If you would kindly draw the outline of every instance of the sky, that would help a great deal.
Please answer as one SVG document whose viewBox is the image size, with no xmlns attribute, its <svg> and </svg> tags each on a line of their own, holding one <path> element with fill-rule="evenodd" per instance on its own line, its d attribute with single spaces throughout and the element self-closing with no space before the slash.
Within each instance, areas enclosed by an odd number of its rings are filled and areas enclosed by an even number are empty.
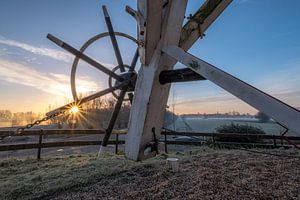
<svg viewBox="0 0 300 200">
<path fill-rule="evenodd" d="M 71 68 L 74 57 L 47 39 L 46 35 L 50 33 L 79 49 L 84 43 L 93 36 L 107 31 L 102 11 L 101 6 L 106 5 L 110 14 L 115 31 L 123 32 L 136 37 L 136 21 L 124 11 L 126 5 L 136 8 L 136 0 L 42 0 L 1 0 L 0 6 L 0 109 L 8 109 L 14 112 L 24 112 L 28 111 L 43 112 L 49 110 L 49 104 L 53 108 L 64 104 L 72 99 L 69 81 Z M 204 38 L 196 42 L 189 52 L 198 57 L 270 94 L 295 107 L 300 107 L 300 11 L 300 0 L 235 0 L 229 6 L 207 31 Z M 209 113 L 238 111 L 242 113 L 256 113 L 257 111 L 209 81 L 196 81 L 198 82 L 180 83 L 172 84 L 169 100 L 169 104 L 175 104 L 175 112 L 179 114 L 186 113 Z M 84 94 L 101 90 L 107 87 L 107 76 L 85 63 L 80 61 L 76 77 L 77 91 Z M 97 42 L 87 49 L 86 54 L 97 60 L 109 68 L 115 67 L 117 63 L 108 37 Z M 117 38 L 125 64 L 129 64 L 134 54 L 135 44 L 125 39 Z M 190 0 L 187 7 L 186 16 L 195 12 L 204 1 Z M 178 62 L 176 68 L 184 67 Z"/>
</svg>

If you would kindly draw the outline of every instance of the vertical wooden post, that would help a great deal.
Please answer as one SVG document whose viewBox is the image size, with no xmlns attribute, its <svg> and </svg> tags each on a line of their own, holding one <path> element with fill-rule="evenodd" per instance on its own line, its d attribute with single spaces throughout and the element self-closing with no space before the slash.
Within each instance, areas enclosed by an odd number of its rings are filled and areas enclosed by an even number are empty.
<svg viewBox="0 0 300 200">
<path fill-rule="evenodd" d="M 41 128 L 39 136 L 39 141 L 37 155 L 37 160 L 40 160 L 41 155 L 42 143 L 43 134 L 43 130 Z"/>
<path fill-rule="evenodd" d="M 168 153 L 167 148 L 167 135 L 166 132 L 164 138 L 165 136 L 164 140 L 165 139 L 164 143 L 165 141 L 165 153 Z"/>
<path fill-rule="evenodd" d="M 215 134 L 213 132 L 212 137 L 213 147 L 215 150 Z"/>
<path fill-rule="evenodd" d="M 137 37 L 138 35 L 138 41 L 142 43 L 141 44 L 139 49 L 139 53 L 141 61 L 142 64 L 146 65 L 150 64 L 152 57 L 154 54 L 156 46 L 159 41 L 161 37 L 162 22 L 163 8 L 163 1 L 161 0 L 138 0 L 137 3 L 138 12 L 141 16 L 139 23 Z"/>
<path fill-rule="evenodd" d="M 153 141 L 153 134 L 151 130 L 154 128 L 157 132 L 157 138 L 159 138 L 162 125 L 169 92 L 169 86 L 162 86 L 159 82 L 159 75 L 162 70 L 172 69 L 173 65 L 169 65 L 170 62 L 175 64 L 176 62 L 168 56 L 161 53 L 161 50 L 163 46 L 171 44 L 178 45 L 180 37 L 185 11 L 187 0 L 173 0 L 168 3 L 159 35 L 161 36 L 159 42 L 153 40 L 150 42 L 151 46 L 155 46 L 155 50 L 152 56 L 149 64 L 146 63 L 142 65 L 139 71 L 137 81 L 135 88 L 135 93 L 130 115 L 128 131 L 125 148 L 126 157 L 133 160 L 143 160 L 147 158 L 155 156 L 154 152 L 145 151 L 148 144 Z M 154 20 L 147 17 L 148 21 Z"/>
<path fill-rule="evenodd" d="M 138 10 L 146 21 L 144 28 L 142 25 L 143 31 L 140 29 L 139 33 L 147 32 L 144 34 L 138 34 L 139 41 L 142 42 L 139 49 L 142 65 L 139 72 L 135 89 L 135 94 L 131 110 L 127 136 L 126 140 L 125 149 L 126 157 L 135 160 L 143 160 L 156 154 L 145 153 L 145 148 L 153 139 L 151 131 L 152 127 L 156 129 L 159 137 L 161 128 L 163 124 L 164 115 L 170 89 L 170 84 L 160 85 L 159 80 L 160 71 L 169 70 L 173 68 L 177 61 L 162 53 L 160 49 L 166 45 L 179 45 L 187 51 L 192 45 L 206 30 L 230 3 L 233 0 L 206 0 L 203 6 L 196 13 L 199 23 L 191 19 L 182 30 L 182 26 L 187 0 L 170 0 L 163 6 L 162 15 L 162 20 L 158 20 L 157 12 L 161 10 L 161 4 L 153 0 L 138 0 Z M 152 48 L 156 48 L 153 52 L 148 50 Z M 145 2 L 152 3 L 149 7 Z M 146 36 L 146 42 L 144 39 L 145 34 Z M 161 23 L 161 29 L 159 26 Z"/>
<path fill-rule="evenodd" d="M 276 138 L 274 134 L 273 137 L 273 143 L 275 149 L 277 147 Z"/>
<path fill-rule="evenodd" d="M 119 139 L 119 135 L 120 134 L 116 133 L 116 138 L 115 143 L 116 141 L 115 146 L 115 154 L 118 154 L 118 145 Z"/>
</svg>

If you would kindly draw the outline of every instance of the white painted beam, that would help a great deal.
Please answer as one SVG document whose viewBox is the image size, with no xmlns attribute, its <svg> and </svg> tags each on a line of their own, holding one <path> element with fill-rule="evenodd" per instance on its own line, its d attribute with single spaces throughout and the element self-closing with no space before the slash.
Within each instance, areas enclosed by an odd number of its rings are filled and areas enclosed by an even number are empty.
<svg viewBox="0 0 300 200">
<path fill-rule="evenodd" d="M 159 138 L 164 119 L 165 110 L 169 94 L 170 84 L 160 85 L 159 82 L 159 75 L 162 70 L 171 70 L 177 61 L 167 56 L 161 56 L 161 47 L 165 45 L 178 44 L 178 37 L 180 37 L 180 45 L 187 49 L 189 49 L 196 40 L 200 37 L 198 29 L 193 29 L 195 22 L 190 20 L 181 30 L 178 26 L 179 26 L 185 11 L 186 1 L 169 0 L 169 2 L 163 10 L 163 16 L 170 16 L 171 9 L 176 7 L 174 3 L 178 4 L 177 11 L 174 12 L 173 17 L 164 17 L 164 20 L 161 32 L 161 37 L 160 42 L 156 45 L 156 49 L 149 65 L 142 65 L 138 75 L 137 85 L 135 91 L 135 97 L 131 112 L 129 124 L 129 133 L 126 140 L 125 151 L 127 157 L 134 160 L 142 160 L 154 155 L 152 154 L 144 155 L 143 151 L 146 144 L 153 140 L 151 129 L 154 127 L 157 135 Z M 205 31 L 230 3 L 233 0 L 207 0 L 195 14 L 195 15 L 204 17 L 202 23 L 201 29 Z M 184 39 L 183 41 L 183 36 L 188 36 Z M 144 49 L 140 48 L 140 53 Z M 144 9 L 147 4 L 144 3 Z M 187 30 L 189 34 L 185 34 Z M 143 0 L 140 3 L 146 2 Z M 143 12 L 141 7 L 140 11 Z M 165 28 L 167 26 L 170 28 Z"/>
<path fill-rule="evenodd" d="M 187 0 L 170 0 L 168 4 L 162 28 L 160 33 L 161 37 L 160 41 L 155 45 L 156 47 L 149 65 L 142 65 L 139 72 L 135 89 L 135 94 L 131 111 L 129 122 L 128 132 L 126 140 L 125 151 L 127 157 L 134 160 L 142 160 L 154 155 L 152 154 L 145 155 L 144 152 L 146 145 L 153 140 L 152 128 L 155 128 L 157 136 L 158 138 L 160 135 L 160 130 L 164 119 L 165 107 L 168 97 L 169 87 L 160 85 L 159 80 L 159 75 L 161 71 L 170 69 L 173 65 L 168 65 L 168 63 L 174 63 L 173 59 L 168 56 L 161 55 L 161 48 L 166 45 L 172 45 L 170 44 L 178 45 L 180 37 L 186 6 Z"/>
<path fill-rule="evenodd" d="M 138 6 L 138 13 L 142 16 L 140 20 L 142 20 L 139 24 L 138 30 L 139 52 L 141 63 L 144 64 L 148 65 L 150 62 L 155 50 L 157 44 L 160 39 L 161 35 L 162 18 L 163 2 L 162 0 L 138 0 L 137 4 Z"/>
<path fill-rule="evenodd" d="M 188 50 L 198 39 L 198 38 L 202 36 L 205 32 L 220 15 L 230 4 L 233 0 L 206 0 L 200 8 L 184 26 L 182 29 L 180 41 L 179 46 L 185 50 Z"/>
<path fill-rule="evenodd" d="M 283 102 L 246 83 L 241 80 L 198 58 L 186 52 L 182 49 L 176 46 L 169 46 L 163 48 L 163 52 L 185 65 L 194 71 L 222 88 L 255 108 L 263 112 L 275 120 L 289 129 L 296 132 L 300 134 L 300 112 L 294 108 Z"/>
</svg>

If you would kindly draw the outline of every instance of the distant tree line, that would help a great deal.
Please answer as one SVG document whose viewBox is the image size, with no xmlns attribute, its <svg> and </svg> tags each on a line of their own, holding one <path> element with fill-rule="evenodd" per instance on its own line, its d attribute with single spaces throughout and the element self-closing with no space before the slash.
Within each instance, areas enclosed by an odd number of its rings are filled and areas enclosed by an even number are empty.
<svg viewBox="0 0 300 200">
<path fill-rule="evenodd" d="M 0 110 L 0 121 L 7 121 L 11 120 L 13 115 L 11 111 L 7 110 Z"/>
<path fill-rule="evenodd" d="M 24 125 L 29 123 L 33 123 L 36 120 L 42 117 L 42 114 L 40 113 L 35 113 L 31 111 L 25 112 L 19 112 L 13 113 L 9 110 L 0 110 L 0 121 L 5 122 L 6 122 L 10 121 L 12 126 L 17 126 Z"/>
<path fill-rule="evenodd" d="M 98 98 L 81 105 L 79 114 L 74 115 L 70 113 L 66 112 L 66 114 L 59 116 L 48 121 L 43 124 L 57 124 L 59 129 L 68 126 L 71 128 L 79 127 L 92 129 L 107 128 L 111 116 L 115 106 L 116 99 L 112 97 L 110 98 Z M 41 113 L 35 113 L 31 111 L 27 112 L 21 112 L 13 113 L 8 110 L 0 110 L 0 121 L 11 122 L 12 126 L 20 126 L 32 123 L 36 120 L 40 119 L 45 116 Z M 130 102 L 123 102 L 122 106 L 115 124 L 115 129 L 120 129 L 127 128 L 127 124 L 128 124 L 131 106 Z M 166 111 L 165 120 L 164 124 L 171 124 L 178 117 L 169 111 Z M 52 106 L 49 105 L 49 111 L 52 110 Z"/>
<path fill-rule="evenodd" d="M 115 98 L 97 98 L 82 105 L 80 109 L 81 110 L 80 115 L 76 116 L 72 116 L 72 114 L 63 115 L 51 120 L 51 124 L 60 124 L 61 129 L 65 123 L 71 128 L 75 128 L 79 126 L 83 128 L 96 129 L 103 129 L 107 128 L 109 122 L 113 111 L 115 106 L 116 100 Z M 131 105 L 129 102 L 124 102 L 122 105 L 114 127 L 116 129 L 123 129 L 127 128 L 130 113 Z M 171 112 L 166 111 L 164 124 L 169 124 L 173 122 L 173 120 L 178 117 Z"/>
<path fill-rule="evenodd" d="M 180 116 L 187 117 L 197 117 L 206 118 L 221 117 L 225 118 L 238 117 L 249 117 L 253 116 L 248 113 L 240 113 L 236 111 L 231 111 L 233 112 L 219 113 L 220 112 L 214 113 L 201 113 L 187 114 L 183 114 Z"/>
</svg>

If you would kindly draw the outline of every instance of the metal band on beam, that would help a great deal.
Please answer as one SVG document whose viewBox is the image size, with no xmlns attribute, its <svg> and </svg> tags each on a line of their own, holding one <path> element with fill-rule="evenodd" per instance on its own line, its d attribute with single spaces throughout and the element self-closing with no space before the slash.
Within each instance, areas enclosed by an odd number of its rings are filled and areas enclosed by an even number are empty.
<svg viewBox="0 0 300 200">
<path fill-rule="evenodd" d="M 206 80 L 206 79 L 188 68 L 183 68 L 185 69 L 167 70 L 163 71 L 160 73 L 159 80 L 161 84 L 164 84 L 178 82 L 186 82 L 193 81 Z"/>
<path fill-rule="evenodd" d="M 180 39 L 179 46 L 185 50 L 187 50 L 194 44 L 197 39 L 202 37 L 204 33 L 210 26 L 226 8 L 232 1 L 233 0 L 206 0 L 196 13 L 190 17 L 189 21 L 183 26 Z"/>
</svg>

